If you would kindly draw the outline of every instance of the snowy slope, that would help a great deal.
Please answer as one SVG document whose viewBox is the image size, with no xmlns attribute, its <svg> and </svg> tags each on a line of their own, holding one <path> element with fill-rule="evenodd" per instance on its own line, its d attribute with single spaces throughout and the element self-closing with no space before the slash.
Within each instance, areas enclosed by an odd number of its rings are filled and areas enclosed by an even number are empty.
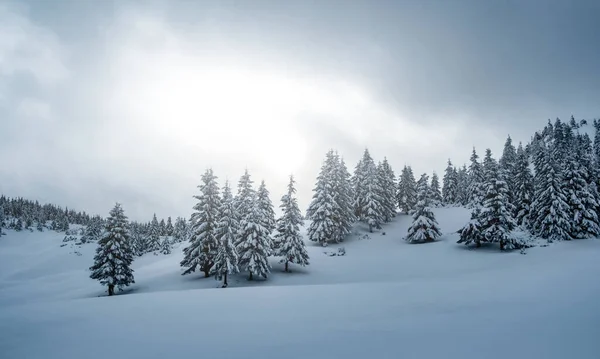
<svg viewBox="0 0 600 359">
<path fill-rule="evenodd" d="M 600 240 L 589 240 L 555 244 L 546 248 L 530 248 L 525 256 L 517 252 L 501 253 L 495 248 L 473 251 L 457 244 L 455 232 L 469 218 L 468 210 L 454 208 L 435 211 L 445 237 L 441 242 L 411 245 L 401 241 L 411 220 L 404 215 L 384 228 L 386 235 L 375 233 L 360 241 L 365 229 L 359 226 L 344 244 L 346 256 L 329 257 L 322 252 L 337 252 L 336 246 L 325 248 L 309 245 L 311 265 L 288 274 L 273 260 L 274 272 L 268 281 L 247 282 L 243 274 L 234 278 L 227 289 L 217 289 L 218 283 L 211 278 L 203 279 L 200 273 L 182 277 L 178 264 L 182 257 L 181 248 L 166 256 L 147 255 L 134 261 L 136 283 L 127 294 L 107 299 L 98 283 L 88 278 L 95 245 L 59 247 L 64 235 L 53 233 L 10 232 L 0 242 L 0 358 L 176 358 L 193 356 L 220 358 L 359 358 L 367 355 L 383 358 L 600 358 L 600 308 L 597 304 L 600 297 Z"/>
</svg>

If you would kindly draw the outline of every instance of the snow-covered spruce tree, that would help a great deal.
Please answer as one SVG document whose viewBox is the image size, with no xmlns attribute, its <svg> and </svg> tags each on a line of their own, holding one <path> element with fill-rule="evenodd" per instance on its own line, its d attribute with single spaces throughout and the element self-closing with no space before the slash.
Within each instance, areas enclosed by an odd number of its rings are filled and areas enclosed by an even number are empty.
<svg viewBox="0 0 600 359">
<path fill-rule="evenodd" d="M 334 159 L 333 152 L 329 150 L 323 163 L 314 188 L 312 200 L 307 211 L 307 218 L 311 221 L 307 232 L 309 240 L 316 242 L 325 247 L 330 240 L 338 228 L 333 216 L 334 210 L 337 205 L 335 200 L 332 175 L 334 166 Z"/>
<path fill-rule="evenodd" d="M 483 202 L 483 208 L 479 218 L 483 234 L 486 242 L 499 243 L 501 250 L 518 248 L 521 244 L 509 234 L 517 226 L 512 216 L 513 210 L 508 197 L 508 187 L 504 178 L 503 172 L 499 167 L 495 160 L 491 157 L 491 150 L 487 149 L 484 161 L 484 173 L 486 180 L 485 184 L 486 190 L 486 195 Z"/>
<path fill-rule="evenodd" d="M 236 248 L 239 255 L 239 266 L 241 270 L 249 272 L 249 280 L 253 280 L 254 276 L 258 276 L 266 278 L 270 272 L 270 265 L 267 259 L 271 253 L 272 241 L 266 228 L 261 225 L 261 214 L 257 205 L 253 205 L 250 214 L 242 224 L 241 235 L 241 240 Z"/>
<path fill-rule="evenodd" d="M 449 158 L 448 163 L 443 180 L 443 184 L 442 193 L 444 205 L 454 205 L 458 202 L 457 193 L 457 185 L 458 187 L 457 178 L 457 173 L 456 169 L 452 164 L 451 160 Z"/>
<path fill-rule="evenodd" d="M 164 219 L 161 219 L 160 223 L 159 224 L 159 235 L 162 236 L 166 236 L 166 224 Z"/>
<path fill-rule="evenodd" d="M 534 234 L 550 241 L 559 240 L 571 240 L 571 217 L 569 205 L 561 184 L 562 178 L 558 163 L 552 159 L 557 158 L 553 154 L 554 146 L 540 142 L 535 152 L 534 163 L 535 170 L 534 181 L 534 195 L 530 212 L 531 228 Z"/>
<path fill-rule="evenodd" d="M 529 223 L 530 211 L 533 194 L 533 178 L 529 166 L 529 159 L 520 142 L 516 152 L 515 174 L 514 181 L 514 215 L 517 226 L 524 226 L 525 228 L 529 228 Z"/>
<path fill-rule="evenodd" d="M 152 221 L 150 224 L 148 235 L 149 236 L 147 242 L 148 243 L 147 248 L 147 252 L 152 252 L 159 251 L 161 247 L 160 232 L 160 226 L 155 213 L 154 213 Z"/>
<path fill-rule="evenodd" d="M 169 216 L 167 220 L 166 227 L 166 236 L 173 236 L 174 226 L 173 226 L 171 217 Z"/>
<path fill-rule="evenodd" d="M 470 220 L 462 229 L 458 231 L 460 238 L 456 243 L 463 243 L 466 245 L 475 244 L 477 247 L 481 247 L 481 242 L 485 241 L 480 220 L 481 214 L 481 210 L 479 207 L 475 207 L 472 211 Z"/>
<path fill-rule="evenodd" d="M 331 177 L 332 182 L 331 187 L 334 199 L 334 206 L 332 212 L 332 217 L 334 224 L 334 228 L 331 239 L 337 243 L 342 242 L 347 235 L 351 233 L 353 223 L 356 221 L 354 213 L 351 176 L 347 168 L 343 159 L 335 152 L 332 162 L 334 166 Z"/>
<path fill-rule="evenodd" d="M 262 226 L 266 228 L 270 235 L 276 227 L 275 218 L 275 214 L 274 210 L 273 205 L 269 197 L 270 193 L 266 187 L 264 179 L 260 185 L 257 192 L 257 202 L 258 208 L 261 213 L 261 221 Z"/>
<path fill-rule="evenodd" d="M 205 277 L 209 277 L 216 253 L 217 242 L 216 237 L 216 230 L 221 202 L 219 194 L 219 187 L 212 169 L 208 169 L 202 176 L 200 188 L 200 195 L 194 196 L 199 202 L 192 208 L 196 211 L 192 214 L 191 221 L 191 229 L 189 241 L 189 246 L 183 249 L 184 259 L 180 262 L 181 267 L 187 268 L 182 274 L 188 274 L 194 272 L 197 268 L 204 273 Z"/>
<path fill-rule="evenodd" d="M 430 186 L 429 187 L 429 202 L 431 207 L 437 207 L 441 205 L 442 203 L 442 196 L 440 187 L 439 178 L 436 172 L 433 172 Z"/>
<path fill-rule="evenodd" d="M 370 233 L 375 229 L 380 229 L 383 221 L 383 210 L 382 199 L 379 194 L 382 192 L 377 179 L 377 169 L 375 163 L 366 149 L 362 159 L 361 173 L 360 175 L 361 179 L 360 184 L 357 188 L 355 207 L 359 220 L 368 224 Z"/>
<path fill-rule="evenodd" d="M 466 165 L 463 165 L 463 167 L 459 168 L 457 172 L 457 188 L 456 192 L 457 196 L 457 203 L 464 206 L 468 205 L 469 201 L 468 185 L 469 183 L 468 173 Z"/>
<path fill-rule="evenodd" d="M 417 203 L 417 186 L 411 166 L 404 166 L 401 175 L 399 179 L 397 196 L 398 206 L 403 213 L 409 214 L 413 211 Z"/>
<path fill-rule="evenodd" d="M 595 119 L 593 122 L 594 127 L 595 131 L 593 146 L 594 161 L 597 169 L 600 169 L 600 119 Z"/>
<path fill-rule="evenodd" d="M 470 164 L 468 172 L 469 179 L 468 190 L 468 201 L 470 206 L 477 207 L 482 205 L 483 199 L 485 195 L 484 180 L 483 170 L 482 166 L 479 161 L 479 158 L 474 147 L 470 159 Z"/>
<path fill-rule="evenodd" d="M 173 231 L 173 236 L 174 242 L 178 243 L 183 241 L 186 239 L 187 227 L 187 222 L 185 218 L 181 217 L 177 217 L 175 221 L 175 223 Z"/>
<path fill-rule="evenodd" d="M 597 171 L 594 167 L 593 162 L 593 155 L 591 141 L 587 134 L 577 136 L 576 156 L 579 160 L 580 167 L 586 184 L 586 191 L 582 197 L 582 202 L 588 215 L 586 224 L 582 224 L 583 230 L 580 237 L 587 238 L 600 236 L 600 233 L 597 233 L 598 227 L 600 227 L 600 195 L 598 192 L 597 182 L 598 178 Z"/>
<path fill-rule="evenodd" d="M 162 239 L 161 244 L 160 252 L 163 253 L 161 254 L 167 255 L 171 253 L 171 242 L 168 236 L 166 236 Z"/>
<path fill-rule="evenodd" d="M 117 203 L 109 213 L 103 237 L 98 241 L 98 245 L 94 259 L 94 263 L 90 268 L 91 273 L 90 278 L 99 280 L 101 284 L 108 286 L 108 295 L 112 297 L 116 286 L 120 291 L 124 287 L 129 285 L 135 283 L 131 265 L 133 261 L 133 254 L 130 245 L 130 238 L 128 230 L 128 222 L 121 205 Z"/>
<path fill-rule="evenodd" d="M 395 177 L 386 158 L 384 162 L 379 162 L 377 166 L 377 174 L 378 188 L 380 191 L 378 194 L 381 199 L 381 207 L 382 221 L 388 223 L 395 217 L 396 211 L 396 194 Z"/>
<path fill-rule="evenodd" d="M 234 244 L 238 231 L 238 226 L 237 217 L 235 213 L 233 199 L 230 187 L 227 181 L 223 190 L 222 204 L 220 210 L 220 217 L 217 226 L 217 245 L 216 254 L 211 272 L 215 277 L 216 280 L 223 280 L 223 288 L 228 287 L 228 275 L 234 274 L 239 272 L 238 261 L 238 254 Z"/>
<path fill-rule="evenodd" d="M 255 202 L 256 192 L 253 188 L 253 182 L 247 169 L 241 177 L 238 183 L 238 190 L 234 200 L 234 208 L 238 223 L 240 224 L 240 230 L 242 230 L 247 216 L 249 216 L 252 211 Z M 238 233 L 238 236 L 234 244 L 237 246 L 241 238 L 241 233 Z"/>
<path fill-rule="evenodd" d="M 508 136 L 505 142 L 503 153 L 499 161 L 499 168 L 502 173 L 503 171 L 503 176 L 507 184 L 508 190 L 508 198 L 510 203 L 514 205 L 514 198 L 515 188 L 514 179 L 516 174 L 515 170 L 517 157 L 515 148 L 513 144 L 510 136 Z"/>
<path fill-rule="evenodd" d="M 408 243 L 426 242 L 430 242 L 434 241 L 442 235 L 438 224 L 433 213 L 428 204 L 428 178 L 427 174 L 423 174 L 417 184 L 418 201 L 413 216 L 413 222 L 408 230 L 408 234 L 405 239 Z"/>
<path fill-rule="evenodd" d="M 278 247 L 276 255 L 282 257 L 281 262 L 285 264 L 285 271 L 289 272 L 289 263 L 299 264 L 297 265 L 305 266 L 309 264 L 309 257 L 304 242 L 300 233 L 300 226 L 302 223 L 302 216 L 295 196 L 296 190 L 294 186 L 295 182 L 293 176 L 290 176 L 290 181 L 288 185 L 288 192 L 282 196 L 280 207 L 282 211 L 282 215 L 277 221 L 277 233 L 275 237 Z"/>
</svg>

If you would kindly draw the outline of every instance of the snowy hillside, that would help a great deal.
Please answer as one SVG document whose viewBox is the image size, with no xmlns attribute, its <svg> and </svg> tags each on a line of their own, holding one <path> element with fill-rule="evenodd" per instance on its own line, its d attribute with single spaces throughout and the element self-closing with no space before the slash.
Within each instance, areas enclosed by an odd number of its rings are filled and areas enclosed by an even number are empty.
<svg viewBox="0 0 600 359">
<path fill-rule="evenodd" d="M 136 283 L 116 297 L 105 297 L 105 289 L 88 276 L 96 244 L 78 246 L 71 242 L 61 247 L 64 235 L 53 232 L 6 231 L 0 243 L 0 358 L 182 358 L 191 356 L 217 358 L 432 358 L 600 358 L 600 310 L 597 302 L 600 297 L 600 240 L 586 240 L 556 243 L 544 248 L 532 248 L 525 251 L 499 252 L 497 246 L 474 250 L 456 243 L 458 235 L 454 233 L 468 221 L 470 211 L 460 208 L 434 210 L 444 236 L 438 243 L 408 244 L 402 240 L 411 221 L 408 216 L 401 216 L 378 232 L 368 234 L 368 227 L 359 223 L 343 244 L 321 247 L 307 242 L 311 265 L 302 269 L 291 264 L 292 273 L 283 273 L 283 265 L 273 260 L 273 270 L 268 280 L 248 282 L 245 274 L 233 276 L 227 289 L 218 288 L 220 283 L 199 273 L 181 277 L 182 244 L 168 255 L 147 254 L 133 262 Z M 345 247 L 346 255 L 336 256 L 339 247 Z"/>
</svg>

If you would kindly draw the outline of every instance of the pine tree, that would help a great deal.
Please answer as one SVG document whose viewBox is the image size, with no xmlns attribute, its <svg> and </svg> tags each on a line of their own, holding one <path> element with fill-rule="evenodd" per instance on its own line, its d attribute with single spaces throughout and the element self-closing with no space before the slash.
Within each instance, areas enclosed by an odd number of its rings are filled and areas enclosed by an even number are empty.
<svg viewBox="0 0 600 359">
<path fill-rule="evenodd" d="M 175 222 L 173 233 L 174 242 L 181 242 L 185 240 L 186 238 L 187 230 L 187 226 L 186 219 L 178 216 Z"/>
<path fill-rule="evenodd" d="M 472 211 L 470 221 L 460 230 L 457 232 L 460 234 L 460 238 L 456 243 L 464 243 L 465 245 L 469 245 L 473 243 L 478 247 L 481 247 L 481 242 L 484 242 L 485 240 L 480 219 L 481 217 L 481 210 L 479 207 L 475 207 Z"/>
<path fill-rule="evenodd" d="M 114 208 L 110 211 L 106 224 L 104 236 L 99 240 L 93 266 L 89 268 L 92 272 L 90 276 L 93 279 L 99 280 L 102 285 L 108 286 L 108 295 L 113 296 L 115 286 L 120 290 L 124 287 L 129 285 L 135 283 L 131 265 L 133 261 L 133 255 L 130 245 L 130 236 L 128 230 L 128 222 L 121 205 L 117 203 Z"/>
<path fill-rule="evenodd" d="M 277 221 L 277 233 L 275 237 L 278 244 L 277 255 L 283 257 L 281 262 L 285 264 L 285 271 L 288 272 L 289 263 L 294 263 L 303 266 L 309 265 L 309 257 L 300 232 L 300 227 L 302 223 L 302 216 L 295 197 L 296 190 L 294 186 L 295 182 L 293 176 L 290 176 L 290 181 L 288 185 L 288 191 L 281 199 L 281 203 L 280 207 L 282 211 L 282 215 Z"/>
<path fill-rule="evenodd" d="M 268 233 L 271 234 L 275 228 L 276 225 L 275 220 L 275 214 L 274 210 L 273 205 L 269 197 L 270 194 L 266 187 L 264 180 L 262 180 L 257 192 L 257 200 L 258 210 L 260 211 L 261 223 L 262 226 L 267 229 Z"/>
<path fill-rule="evenodd" d="M 329 151 L 319 173 L 315 187 L 313 190 L 314 193 L 311 202 L 307 211 L 307 218 L 311 221 L 307 231 L 309 240 L 320 244 L 325 247 L 330 239 L 331 240 L 338 228 L 337 224 L 334 220 L 334 210 L 337 205 L 335 200 L 332 174 L 335 167 L 334 157 L 332 151 Z"/>
<path fill-rule="evenodd" d="M 159 224 L 159 236 L 166 236 L 166 224 L 164 220 L 165 219 L 161 219 L 160 223 Z"/>
<path fill-rule="evenodd" d="M 152 221 L 150 224 L 149 233 L 148 232 L 149 237 L 147 241 L 148 245 L 147 246 L 147 252 L 153 252 L 161 250 L 160 230 L 160 226 L 155 213 L 154 213 Z"/>
<path fill-rule="evenodd" d="M 171 217 L 169 216 L 167 220 L 166 227 L 165 235 L 168 236 L 173 236 L 174 226 L 173 226 Z"/>
<path fill-rule="evenodd" d="M 189 240 L 189 246 L 183 249 L 184 257 L 180 264 L 181 266 L 187 268 L 183 273 L 184 275 L 193 272 L 198 268 L 204 272 L 205 277 L 208 277 L 215 258 L 217 245 L 216 238 L 216 229 L 221 201 L 219 194 L 219 187 L 212 169 L 208 169 L 202 176 L 202 183 L 199 187 L 200 191 L 200 195 L 194 196 L 199 202 L 192 208 L 196 211 L 192 214 L 191 225 L 191 232 Z"/>
<path fill-rule="evenodd" d="M 417 187 L 413 172 L 411 166 L 404 166 L 402 173 L 399 180 L 397 198 L 398 206 L 404 213 L 409 214 L 413 211 L 417 203 Z"/>
<path fill-rule="evenodd" d="M 94 242 L 100 239 L 102 235 L 103 227 L 104 226 L 102 218 L 98 216 L 94 216 L 90 221 L 86 227 L 83 235 L 81 238 L 82 243 Z"/>
<path fill-rule="evenodd" d="M 470 164 L 468 173 L 469 179 L 468 190 L 467 188 L 468 196 L 468 201 L 471 206 L 477 207 L 482 205 L 485 194 L 483 169 L 481 165 L 478 161 L 479 157 L 476 152 L 475 148 L 473 148 L 471 157 L 470 158 L 471 163 Z"/>
<path fill-rule="evenodd" d="M 556 158 L 556 148 L 540 143 L 539 147 L 536 151 L 536 155 L 534 159 L 535 174 L 534 179 L 534 198 L 531 208 L 531 225 L 533 233 L 550 241 L 559 240 L 571 240 L 571 228 L 569 208 L 565 194 L 561 185 L 561 178 L 559 166 L 552 158 Z"/>
<path fill-rule="evenodd" d="M 379 163 L 377 167 L 377 175 L 378 187 L 380 190 L 379 197 L 381 198 L 382 212 L 382 218 L 383 222 L 390 222 L 396 215 L 396 194 L 397 190 L 395 182 L 396 181 L 394 172 L 385 157 L 384 161 Z"/>
<path fill-rule="evenodd" d="M 528 157 L 520 142 L 516 152 L 515 174 L 514 181 L 514 209 L 516 224 L 520 226 L 529 227 L 530 211 L 533 194 L 533 177 L 530 170 Z"/>
<path fill-rule="evenodd" d="M 499 164 L 499 169 L 502 173 L 502 175 L 505 180 L 507 184 L 508 190 L 508 197 L 509 203 L 514 204 L 515 203 L 514 199 L 515 187 L 514 180 L 516 173 L 516 169 L 515 171 L 517 157 L 515 148 L 513 144 L 510 136 L 508 136 L 505 143 L 503 153 L 500 159 Z"/>
<path fill-rule="evenodd" d="M 270 265 L 268 261 L 268 257 L 271 253 L 272 242 L 267 229 L 261 225 L 261 215 L 257 205 L 252 207 L 250 214 L 244 222 L 241 232 L 241 242 L 236 246 L 239 256 L 239 263 L 240 269 L 249 272 L 249 280 L 253 280 L 254 276 L 260 276 L 266 278 L 270 272 Z"/>
<path fill-rule="evenodd" d="M 464 166 L 458 169 L 456 178 L 457 180 L 457 186 L 456 191 L 457 199 L 457 203 L 466 206 L 469 202 L 469 194 L 468 189 L 469 181 L 468 172 L 465 164 Z"/>
<path fill-rule="evenodd" d="M 484 161 L 484 170 L 486 193 L 483 203 L 483 208 L 479 218 L 483 235 L 486 242 L 499 243 L 501 250 L 518 248 L 520 244 L 510 235 L 516 224 L 512 216 L 513 210 L 508 197 L 508 186 L 505 181 L 503 172 L 491 156 L 491 150 L 487 149 Z"/>
<path fill-rule="evenodd" d="M 600 169 L 600 119 L 594 119 L 593 123 L 595 131 L 593 147 L 594 159 L 595 164 L 597 169 Z"/>
<path fill-rule="evenodd" d="M 235 213 L 233 199 L 228 181 L 226 183 L 223 192 L 222 204 L 220 211 L 220 218 L 218 222 L 216 233 L 217 233 L 217 248 L 214 263 L 211 272 L 215 277 L 216 280 L 223 280 L 223 287 L 228 287 L 228 275 L 234 274 L 239 272 L 238 263 L 238 254 L 234 244 L 238 231 L 238 226 L 237 217 Z"/>
<path fill-rule="evenodd" d="M 247 168 L 238 183 L 238 192 L 234 199 L 234 205 L 235 213 L 238 217 L 237 220 L 240 225 L 240 231 L 243 229 L 246 218 L 252 212 L 256 196 L 256 191 L 252 188 L 253 183 Z M 234 244 L 237 246 L 241 240 L 242 233 L 238 233 L 238 236 Z"/>
<path fill-rule="evenodd" d="M 337 243 L 342 242 L 347 235 L 351 233 L 352 226 L 356 219 L 354 215 L 351 175 L 350 175 L 343 159 L 335 152 L 332 156 L 331 162 L 333 165 L 331 176 L 331 190 L 333 194 L 334 205 L 332 211 L 332 219 L 334 223 L 334 227 L 331 239 Z"/>
<path fill-rule="evenodd" d="M 443 186 L 442 191 L 443 201 L 445 205 L 454 205 L 458 203 L 457 193 L 458 189 L 457 188 L 458 185 L 457 180 L 457 172 L 450 159 L 449 158 L 448 163 L 443 180 Z"/>
<path fill-rule="evenodd" d="M 382 191 L 377 180 L 377 169 L 373 160 L 366 149 L 362 160 L 363 164 L 363 181 L 358 194 L 357 192 L 357 206 L 360 220 L 368 224 L 370 233 L 375 228 L 380 230 L 383 220 L 383 210 L 382 199 L 379 195 Z"/>
<path fill-rule="evenodd" d="M 440 187 L 439 178 L 436 172 L 433 172 L 430 186 L 429 187 L 429 202 L 431 207 L 437 207 L 441 205 L 442 203 L 442 196 Z"/>
<path fill-rule="evenodd" d="M 430 242 L 434 241 L 442 235 L 440 229 L 433 213 L 429 207 L 428 202 L 428 195 L 429 191 L 428 186 L 428 176 L 423 174 L 417 184 L 418 201 L 413 216 L 413 222 L 408 230 L 408 234 L 405 239 L 408 243 L 425 242 Z"/>
<path fill-rule="evenodd" d="M 170 240 L 168 236 L 165 236 L 161 242 L 161 246 L 160 251 L 162 254 L 167 255 L 171 253 L 171 244 Z"/>
</svg>

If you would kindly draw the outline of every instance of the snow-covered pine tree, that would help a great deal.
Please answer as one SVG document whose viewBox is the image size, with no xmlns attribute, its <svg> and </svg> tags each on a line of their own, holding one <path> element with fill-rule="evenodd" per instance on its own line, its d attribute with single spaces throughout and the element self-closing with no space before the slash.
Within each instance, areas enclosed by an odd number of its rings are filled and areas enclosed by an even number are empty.
<svg viewBox="0 0 600 359">
<path fill-rule="evenodd" d="M 216 238 L 216 230 L 221 202 L 219 194 L 219 187 L 212 169 L 208 169 L 202 176 L 202 183 L 199 187 L 200 191 L 200 195 L 194 196 L 199 202 L 192 208 L 196 211 L 192 215 L 191 224 L 191 229 L 189 241 L 189 246 L 183 249 L 184 259 L 180 262 L 181 267 L 187 268 L 182 274 L 188 274 L 194 272 L 197 268 L 204 273 L 205 277 L 209 276 L 211 268 L 213 265 L 217 245 Z"/>
<path fill-rule="evenodd" d="M 266 228 L 261 225 L 261 214 L 256 203 L 252 208 L 250 214 L 242 224 L 241 234 L 241 240 L 236 248 L 239 255 L 239 266 L 241 270 L 249 272 L 249 280 L 253 280 L 254 276 L 260 276 L 266 279 L 270 270 L 270 265 L 267 259 L 271 253 L 272 241 Z"/>
<path fill-rule="evenodd" d="M 504 173 L 502 175 L 507 183 L 508 191 L 508 198 L 510 203 L 514 205 L 514 198 L 515 188 L 514 179 L 516 174 L 515 170 L 516 164 L 516 150 L 509 135 L 506 140 L 504 146 L 503 153 L 499 161 L 499 170 Z"/>
<path fill-rule="evenodd" d="M 80 240 L 83 243 L 95 242 L 100 239 L 103 231 L 104 224 L 102 218 L 99 216 L 94 216 L 89 222 L 84 231 L 84 233 Z"/>
<path fill-rule="evenodd" d="M 295 195 L 296 191 L 294 178 L 290 175 L 290 181 L 288 185 L 288 192 L 282 196 L 280 207 L 282 211 L 282 215 L 277 221 L 277 234 L 274 236 L 278 245 L 276 255 L 282 257 L 281 263 L 285 263 L 285 271 L 289 272 L 289 263 L 299 264 L 297 265 L 305 266 L 309 264 L 309 257 L 304 242 L 300 233 L 300 227 L 302 223 L 302 216 Z"/>
<path fill-rule="evenodd" d="M 379 186 L 381 190 L 380 197 L 382 198 L 383 216 L 383 222 L 390 222 L 396 215 L 396 195 L 397 191 L 395 174 L 386 157 L 384 159 L 377 168 Z"/>
<path fill-rule="evenodd" d="M 347 235 L 351 233 L 352 226 L 355 221 L 353 202 L 351 176 L 347 168 L 343 159 L 337 153 L 334 153 L 332 162 L 334 166 L 331 177 L 332 183 L 331 187 L 334 199 L 334 206 L 332 212 L 332 217 L 334 224 L 334 230 L 332 234 L 332 240 L 337 243 L 342 242 Z"/>
<path fill-rule="evenodd" d="M 443 179 L 443 183 L 442 194 L 444 205 L 450 206 L 457 204 L 458 200 L 457 195 L 457 185 L 458 187 L 457 178 L 457 172 L 450 159 L 449 158 L 447 167 Z"/>
<path fill-rule="evenodd" d="M 333 181 L 332 174 L 335 167 L 335 162 L 333 152 L 329 150 L 323 163 L 314 188 L 312 200 L 307 211 L 307 218 L 311 221 L 307 232 L 309 240 L 316 242 L 324 246 L 331 240 L 335 232 L 338 228 L 337 224 L 334 220 L 333 214 L 337 204 L 335 200 Z"/>
<path fill-rule="evenodd" d="M 162 236 L 166 236 L 166 224 L 164 219 L 161 219 L 160 223 L 159 224 L 159 235 Z"/>
<path fill-rule="evenodd" d="M 401 175 L 399 179 L 397 196 L 398 206 L 403 213 L 409 214 L 413 211 L 417 203 L 417 186 L 411 166 L 404 166 Z"/>
<path fill-rule="evenodd" d="M 370 233 L 375 229 L 380 229 L 383 221 L 383 210 L 382 199 L 379 194 L 382 192 L 377 179 L 377 168 L 367 149 L 365 150 L 362 161 L 362 182 L 358 189 L 359 191 L 356 195 L 356 203 L 355 203 L 360 220 L 368 224 Z"/>
<path fill-rule="evenodd" d="M 167 220 L 165 234 L 167 236 L 173 236 L 174 226 L 173 226 L 171 217 L 169 216 Z"/>
<path fill-rule="evenodd" d="M 529 159 L 521 143 L 520 142 L 516 152 L 515 174 L 514 181 L 514 217 L 517 225 L 529 228 L 529 223 L 530 211 L 533 194 L 533 177 L 529 165 Z"/>
<path fill-rule="evenodd" d="M 505 175 L 493 158 L 490 149 L 487 149 L 484 161 L 484 170 L 486 194 L 483 203 L 483 208 L 479 217 L 484 238 L 488 242 L 495 243 L 499 243 L 501 250 L 518 248 L 520 244 L 510 233 L 516 225 L 512 215 L 513 208 L 509 201 L 508 194 L 508 187 L 504 178 Z"/>
<path fill-rule="evenodd" d="M 185 218 L 181 217 L 177 217 L 175 221 L 175 223 L 173 233 L 174 242 L 178 243 L 183 241 L 186 239 L 187 227 L 187 222 Z"/>
<path fill-rule="evenodd" d="M 473 148 L 472 153 L 470 159 L 471 162 L 469 168 L 468 174 L 469 178 L 469 182 L 468 189 L 469 205 L 472 206 L 477 207 L 482 205 L 483 199 L 485 197 L 484 180 L 483 170 L 482 166 L 479 161 L 479 157 L 474 147 Z"/>
<path fill-rule="evenodd" d="M 429 206 L 428 199 L 429 188 L 428 183 L 428 174 L 423 174 L 417 183 L 417 191 L 418 201 L 413 216 L 413 221 L 408 230 L 408 234 L 405 239 L 408 243 L 427 242 L 434 241 L 442 235 L 438 224 L 432 211 Z"/>
<path fill-rule="evenodd" d="M 252 212 L 256 197 L 256 192 L 253 188 L 253 182 L 247 169 L 241 177 L 238 183 L 238 190 L 234 200 L 234 207 L 235 213 L 238 217 L 237 220 L 240 226 L 240 231 L 243 229 L 246 218 Z M 234 244 L 237 246 L 241 238 L 241 233 L 238 233 L 238 236 Z"/>
<path fill-rule="evenodd" d="M 468 188 L 469 180 L 468 173 L 466 165 L 464 165 L 457 170 L 457 187 L 456 191 L 457 197 L 457 203 L 464 206 L 468 205 L 469 201 L 469 197 Z"/>
<path fill-rule="evenodd" d="M 595 131 L 593 146 L 594 160 L 597 169 L 600 169 L 600 119 L 594 119 L 593 123 Z"/>
<path fill-rule="evenodd" d="M 261 225 L 266 228 L 269 234 L 271 234 L 275 228 L 276 225 L 274 208 L 272 203 L 269 197 L 270 193 L 266 187 L 264 179 L 260 185 L 257 192 L 257 202 L 258 208 L 261 213 Z"/>
<path fill-rule="evenodd" d="M 130 236 L 128 230 L 128 222 L 121 205 L 117 203 L 109 213 L 103 237 L 98 241 L 98 245 L 94 259 L 94 263 L 90 268 L 91 273 L 90 278 L 99 280 L 101 284 L 108 286 L 108 295 L 113 296 L 115 286 L 120 290 L 124 287 L 129 285 L 135 283 L 131 265 L 133 261 L 133 254 L 130 245 Z"/>
<path fill-rule="evenodd" d="M 472 211 L 470 220 L 462 229 L 458 231 L 460 238 L 456 243 L 464 243 L 465 245 L 469 245 L 473 243 L 478 247 L 481 247 L 481 242 L 485 242 L 485 238 L 482 231 L 482 226 L 480 221 L 481 213 L 481 209 L 477 205 Z"/>
<path fill-rule="evenodd" d="M 429 187 L 429 202 L 431 207 L 437 207 L 441 205 L 442 203 L 442 196 L 440 187 L 439 178 L 436 172 L 433 172 L 430 186 Z"/>
<path fill-rule="evenodd" d="M 171 253 L 171 242 L 169 237 L 168 236 L 164 236 L 161 242 L 161 246 L 160 251 L 162 254 L 167 255 Z"/>
<path fill-rule="evenodd" d="M 238 231 L 238 226 L 237 217 L 235 213 L 233 199 L 230 187 L 228 182 L 226 182 L 223 190 L 222 203 L 220 210 L 220 217 L 217 226 L 217 248 L 213 266 L 211 272 L 215 277 L 216 280 L 223 280 L 223 288 L 228 287 L 228 275 L 234 274 L 239 272 L 238 261 L 238 254 L 234 244 Z"/>
<path fill-rule="evenodd" d="M 559 240 L 571 240 L 571 216 L 568 203 L 561 184 L 561 175 L 558 163 L 554 160 L 556 153 L 555 148 L 547 138 L 539 143 L 535 151 L 534 164 L 535 169 L 534 182 L 534 195 L 530 212 L 531 228 L 533 233 L 550 241 Z"/>
<path fill-rule="evenodd" d="M 147 252 L 152 252 L 159 251 L 161 247 L 160 232 L 160 226 L 155 213 L 154 213 L 152 221 L 150 225 L 148 233 L 147 248 Z"/>
</svg>

